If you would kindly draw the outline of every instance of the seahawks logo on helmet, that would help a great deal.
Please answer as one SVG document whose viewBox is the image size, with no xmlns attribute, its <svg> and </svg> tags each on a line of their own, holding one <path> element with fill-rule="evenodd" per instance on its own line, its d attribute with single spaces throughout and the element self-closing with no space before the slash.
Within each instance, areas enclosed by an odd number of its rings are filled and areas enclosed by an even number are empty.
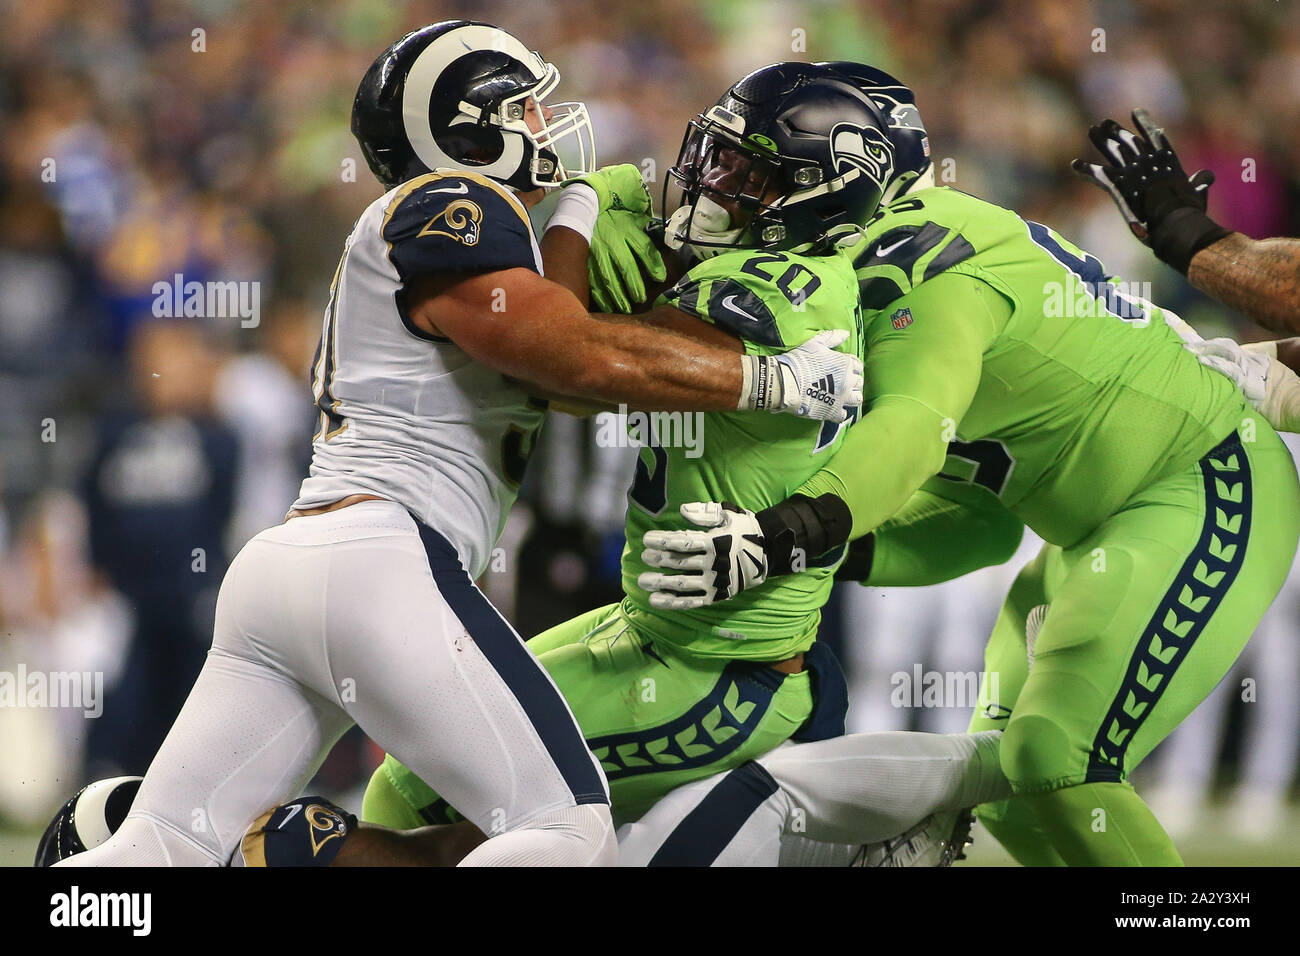
<svg viewBox="0 0 1300 956">
<path fill-rule="evenodd" d="M 881 130 L 871 127 L 863 127 L 848 123 L 841 123 L 832 128 L 830 138 L 831 155 L 837 172 L 842 175 L 852 168 L 859 169 L 878 186 L 883 187 L 893 171 L 893 145 Z"/>
</svg>

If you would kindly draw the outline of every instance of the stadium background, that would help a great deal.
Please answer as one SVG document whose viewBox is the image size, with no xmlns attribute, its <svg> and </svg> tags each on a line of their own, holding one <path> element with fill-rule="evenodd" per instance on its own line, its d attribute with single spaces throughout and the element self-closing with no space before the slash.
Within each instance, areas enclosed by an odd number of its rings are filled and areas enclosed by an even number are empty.
<svg viewBox="0 0 1300 956">
<path fill-rule="evenodd" d="M 1130 238 L 1106 196 L 1068 173 L 1091 121 L 1144 105 L 1167 126 L 1187 165 L 1217 171 L 1210 213 L 1253 237 L 1300 233 L 1300 11 L 1292 1 L 1116 3 L 1105 0 L 928 0 L 908 3 L 759 0 L 599 2 L 307 2 L 3 0 L 0 4 L 0 608 L 0 672 L 87 670 L 104 675 L 107 707 L 96 721 L 71 708 L 0 707 L 0 862 L 24 866 L 48 814 L 80 784 L 117 770 L 142 773 L 199 666 L 210 632 L 211 602 L 228 558 L 254 532 L 281 519 L 306 463 L 314 417 L 305 376 L 331 274 L 354 218 L 379 193 L 346 126 L 357 79 L 381 48 L 416 25 L 461 16 L 498 22 L 559 65 L 562 97 L 587 101 L 603 162 L 634 161 L 661 183 L 689 117 L 747 71 L 778 59 L 857 59 L 886 68 L 914 88 L 942 180 L 1057 227 L 1203 331 L 1258 338 L 1259 331 L 1201 297 Z M 1291 804 L 1300 711 L 1300 589 L 1294 576 L 1239 670 L 1137 777 L 1193 863 L 1300 863 L 1300 822 Z M 594 446 L 591 426 L 559 417 L 550 426 L 486 587 L 526 635 L 611 598 L 630 453 Z M 894 674 L 979 671 L 982 645 L 1013 564 L 941 588 L 889 593 L 841 585 L 826 618 L 854 682 L 853 729 L 962 729 L 969 701 L 922 709 L 891 706 Z M 261 309 L 256 328 L 236 317 L 153 321 L 154 282 L 195 279 L 257 283 Z M 354 806 L 378 752 L 355 731 L 333 753 L 316 785 Z M 1004 859 L 985 835 L 973 861 Z"/>
</svg>

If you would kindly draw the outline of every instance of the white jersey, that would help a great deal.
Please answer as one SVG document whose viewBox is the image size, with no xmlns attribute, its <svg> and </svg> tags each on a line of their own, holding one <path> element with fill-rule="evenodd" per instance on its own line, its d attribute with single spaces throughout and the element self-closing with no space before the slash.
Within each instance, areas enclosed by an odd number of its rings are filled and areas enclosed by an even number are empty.
<svg viewBox="0 0 1300 956">
<path fill-rule="evenodd" d="M 519 200 L 502 186 L 474 173 L 447 171 L 416 177 L 373 202 L 356 222 L 335 275 L 313 371 L 313 394 L 321 413 L 309 475 L 302 483 L 294 508 L 318 508 L 355 493 L 372 493 L 397 502 L 452 543 L 472 577 L 483 573 L 512 503 L 545 406 L 494 370 L 472 359 L 449 339 L 428 335 L 410 323 L 403 300 L 405 283 L 413 275 L 525 268 L 542 273 L 541 258 L 528 216 Z"/>
</svg>

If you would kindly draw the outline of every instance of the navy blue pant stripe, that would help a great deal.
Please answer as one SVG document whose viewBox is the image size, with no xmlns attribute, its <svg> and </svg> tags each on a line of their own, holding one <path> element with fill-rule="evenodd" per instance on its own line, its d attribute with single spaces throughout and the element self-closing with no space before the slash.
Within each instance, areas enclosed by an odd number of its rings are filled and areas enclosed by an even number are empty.
<svg viewBox="0 0 1300 956">
<path fill-rule="evenodd" d="M 729 772 L 673 830 L 649 862 L 648 866 L 706 867 L 711 865 L 737 835 L 751 816 L 778 788 L 778 784 L 760 764 L 750 761 Z"/>
<path fill-rule="evenodd" d="M 1206 508 L 1200 536 L 1148 623 L 1127 668 L 1124 680 L 1097 732 L 1090 755 L 1086 782 L 1116 782 L 1124 779 L 1127 748 L 1161 698 L 1177 670 L 1223 600 L 1241 570 L 1249 541 L 1253 503 L 1251 471 L 1248 456 L 1236 431 L 1199 460 Z"/>
<path fill-rule="evenodd" d="M 579 729 L 565 702 L 540 665 L 508 623 L 474 585 L 451 544 L 437 532 L 417 522 L 433 576 L 441 594 L 485 656 L 519 702 L 542 740 L 578 804 L 609 803 L 605 784 Z"/>
</svg>

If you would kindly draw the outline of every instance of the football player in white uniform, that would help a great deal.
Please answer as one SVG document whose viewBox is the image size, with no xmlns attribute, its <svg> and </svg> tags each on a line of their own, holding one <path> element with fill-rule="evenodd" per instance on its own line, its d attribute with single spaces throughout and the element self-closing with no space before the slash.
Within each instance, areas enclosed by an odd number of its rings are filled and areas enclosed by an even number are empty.
<svg viewBox="0 0 1300 956">
<path fill-rule="evenodd" d="M 637 821 L 620 827 L 618 837 L 621 866 L 946 866 L 956 860 L 970 838 L 971 806 L 1011 794 L 998 760 L 999 731 L 946 735 L 904 732 L 850 735 L 809 743 L 787 744 L 754 761 L 674 789 Z M 403 831 L 358 822 L 355 816 L 320 797 L 304 796 L 262 815 L 245 837 L 235 861 L 246 866 L 453 866 L 484 843 L 484 834 L 468 823 L 429 826 Z M 139 786 L 139 777 L 121 777 L 92 783 L 64 804 L 40 840 L 35 865 L 48 866 L 106 840 L 118 827 Z"/>
<path fill-rule="evenodd" d="M 65 861 L 74 865 L 220 865 L 228 862 L 253 819 L 302 789 L 338 737 L 354 723 L 429 782 L 491 838 L 465 857 L 465 864 L 610 864 L 617 857 L 606 782 L 561 695 L 518 636 L 474 585 L 503 526 L 545 405 L 538 394 L 664 410 L 765 410 L 839 421 L 861 400 L 861 363 L 821 335 L 782 356 L 742 356 L 627 317 L 592 317 L 585 308 L 587 274 L 572 265 L 603 210 L 649 211 L 648 194 L 630 166 L 595 172 L 589 122 L 582 104 L 545 105 L 558 71 L 512 36 L 486 24 L 450 20 L 411 33 L 383 52 L 363 78 L 353 110 L 353 128 L 371 169 L 390 190 L 361 213 L 333 280 L 314 372 L 314 396 L 321 413 L 310 472 L 285 523 L 255 536 L 233 562 L 223 582 L 208 660 L 120 828 L 102 845 Z M 576 173 L 586 175 L 563 190 L 539 249 L 526 209 Z M 568 253 L 557 282 L 541 277 L 548 245 Z M 573 146 L 579 161 L 567 170 L 560 155 Z"/>
</svg>

